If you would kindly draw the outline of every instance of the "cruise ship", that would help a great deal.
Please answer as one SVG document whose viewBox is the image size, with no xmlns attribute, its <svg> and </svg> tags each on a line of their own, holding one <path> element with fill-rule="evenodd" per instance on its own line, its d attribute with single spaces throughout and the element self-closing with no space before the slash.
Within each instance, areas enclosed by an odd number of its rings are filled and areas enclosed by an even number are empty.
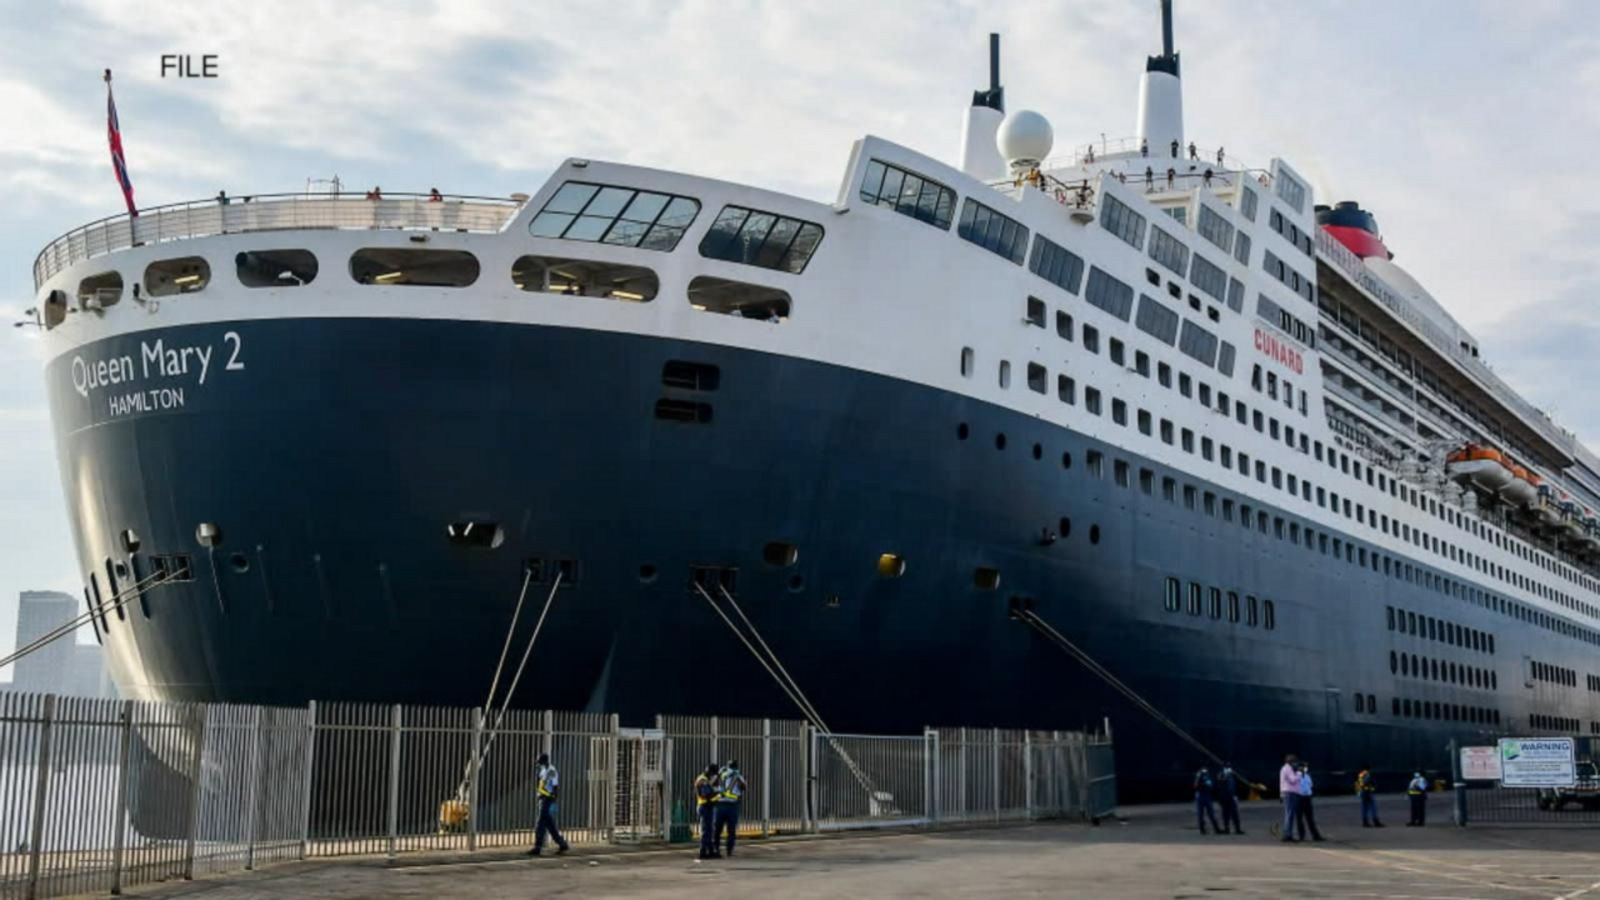
<svg viewBox="0 0 1600 900">
<path fill-rule="evenodd" d="M 1282 158 L 1254 167 L 1186 134 L 1170 6 L 1163 4 L 1163 50 L 1144 64 L 1134 138 L 1057 148 L 1046 118 L 1006 106 L 993 39 L 990 86 L 974 92 L 953 163 L 869 134 L 853 144 L 835 198 L 817 201 L 705 177 L 573 157 L 530 196 L 270 194 L 165 206 L 94 222 L 49 243 L 33 268 L 50 406 L 86 604 L 120 687 L 129 697 L 295 704 L 312 699 L 480 705 L 504 646 L 522 650 L 538 608 L 549 611 L 513 705 L 617 712 L 626 725 L 663 713 L 798 717 L 788 694 L 720 615 L 734 602 L 818 714 L 836 731 L 911 732 L 939 724 L 1064 728 L 1111 720 L 1125 797 L 1181 782 L 1206 756 L 1146 713 L 1153 708 L 1207 750 L 1259 778 L 1291 750 L 1326 770 L 1440 768 L 1446 740 L 1600 732 L 1600 459 L 1491 372 L 1474 337 L 1394 259 L 1372 213 L 1347 200 L 1320 205 L 1307 177 Z M 1065 653 L 1029 623 L 1046 622 L 1083 655 Z"/>
</svg>

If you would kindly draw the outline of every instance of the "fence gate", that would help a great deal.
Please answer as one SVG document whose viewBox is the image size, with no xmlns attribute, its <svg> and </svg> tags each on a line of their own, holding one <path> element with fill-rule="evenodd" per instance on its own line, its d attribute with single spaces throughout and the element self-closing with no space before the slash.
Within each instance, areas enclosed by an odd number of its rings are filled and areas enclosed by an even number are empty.
<svg viewBox="0 0 1600 900">
<path fill-rule="evenodd" d="M 671 807 L 666 795 L 671 745 L 661 729 L 621 729 L 614 739 L 612 808 L 612 841 L 620 843 L 647 843 L 667 840 Z"/>
</svg>

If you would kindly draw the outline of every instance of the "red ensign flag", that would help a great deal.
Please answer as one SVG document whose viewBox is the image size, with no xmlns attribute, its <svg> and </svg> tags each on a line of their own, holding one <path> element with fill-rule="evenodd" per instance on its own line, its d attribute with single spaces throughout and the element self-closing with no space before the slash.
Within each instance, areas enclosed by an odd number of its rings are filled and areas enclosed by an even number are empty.
<svg viewBox="0 0 1600 900">
<path fill-rule="evenodd" d="M 129 214 L 134 217 L 138 215 L 133 196 L 133 188 L 124 156 L 117 113 L 111 88 L 111 71 L 107 69 L 104 76 L 107 87 L 108 140 L 114 171 L 123 194 Z"/>
</svg>

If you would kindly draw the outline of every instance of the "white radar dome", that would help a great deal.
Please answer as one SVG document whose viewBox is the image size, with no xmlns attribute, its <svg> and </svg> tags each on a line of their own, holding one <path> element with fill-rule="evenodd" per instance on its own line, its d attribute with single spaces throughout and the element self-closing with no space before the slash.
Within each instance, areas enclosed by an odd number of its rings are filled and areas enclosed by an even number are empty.
<svg viewBox="0 0 1600 900">
<path fill-rule="evenodd" d="M 1053 146 L 1053 129 L 1043 115 L 1030 110 L 1018 110 L 1007 115 L 1000 125 L 996 135 L 996 145 L 1002 156 L 1013 167 L 1026 167 L 1036 165 L 1048 156 Z"/>
</svg>

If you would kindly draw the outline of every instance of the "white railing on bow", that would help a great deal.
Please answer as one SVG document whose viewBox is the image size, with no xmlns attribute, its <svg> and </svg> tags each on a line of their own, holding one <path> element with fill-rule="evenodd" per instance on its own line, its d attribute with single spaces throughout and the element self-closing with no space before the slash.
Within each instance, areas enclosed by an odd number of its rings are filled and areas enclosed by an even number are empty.
<svg viewBox="0 0 1600 900">
<path fill-rule="evenodd" d="M 90 223 L 57 238 L 42 250 L 33 264 L 36 290 L 57 273 L 76 262 L 131 247 L 229 233 L 298 229 L 376 229 L 425 230 L 495 233 L 501 230 L 525 201 L 517 199 L 447 195 L 441 200 L 431 200 L 427 194 L 396 194 L 374 201 L 359 195 L 324 195 L 297 193 L 228 198 L 226 203 L 215 198 L 144 209 L 136 216 L 122 214 Z"/>
</svg>

